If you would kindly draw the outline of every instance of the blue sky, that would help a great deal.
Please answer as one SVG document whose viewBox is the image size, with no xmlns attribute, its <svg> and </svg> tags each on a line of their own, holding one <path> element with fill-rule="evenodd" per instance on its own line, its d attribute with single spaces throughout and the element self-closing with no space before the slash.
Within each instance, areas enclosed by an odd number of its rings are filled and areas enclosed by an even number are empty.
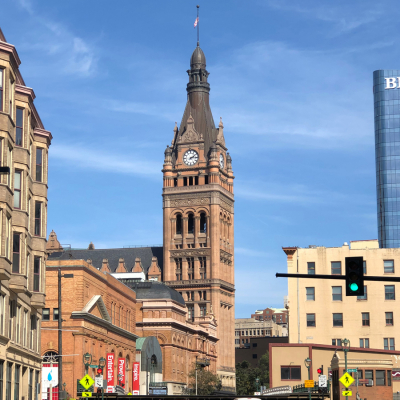
<svg viewBox="0 0 400 400">
<path fill-rule="evenodd" d="M 61 242 L 76 247 L 87 247 L 91 241 L 99 248 L 162 243 L 162 166 L 165 146 L 171 142 L 175 120 L 180 122 L 186 101 L 186 87 L 190 56 L 196 45 L 196 32 L 193 28 L 196 12 L 196 4 L 200 4 L 200 41 L 207 58 L 213 115 L 216 122 L 222 115 L 226 142 L 232 157 L 235 176 L 235 227 L 236 317 L 249 316 L 256 309 L 282 306 L 287 290 L 286 279 L 275 279 L 275 272 L 286 270 L 286 258 L 281 246 L 341 246 L 345 241 L 377 238 L 373 117 L 372 74 L 374 69 L 399 68 L 400 51 L 395 39 L 399 36 L 398 3 L 394 1 L 310 1 L 306 0 L 220 1 L 203 0 L 137 1 L 54 1 L 19 0 L 3 3 L 0 25 L 8 41 L 15 45 L 22 61 L 21 70 L 27 85 L 34 88 L 37 97 L 35 103 L 45 126 L 54 136 L 50 151 L 48 231 L 55 230 Z"/>
</svg>

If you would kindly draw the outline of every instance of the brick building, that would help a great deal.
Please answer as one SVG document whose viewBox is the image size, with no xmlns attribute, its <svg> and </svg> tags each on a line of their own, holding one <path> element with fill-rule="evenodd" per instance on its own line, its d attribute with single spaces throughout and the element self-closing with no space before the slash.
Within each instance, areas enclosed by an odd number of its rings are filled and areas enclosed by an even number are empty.
<svg viewBox="0 0 400 400">
<path fill-rule="evenodd" d="M 63 345 L 63 380 L 66 384 L 65 390 L 74 398 L 77 390 L 77 380 L 82 378 L 86 374 L 82 356 L 88 352 L 92 357 L 91 365 L 97 365 L 101 357 L 106 358 L 106 353 L 115 353 L 115 367 L 114 376 L 117 377 L 117 358 L 126 358 L 126 389 L 131 389 L 132 365 L 136 358 L 136 297 L 135 293 L 109 274 L 105 274 L 83 260 L 59 260 L 54 257 L 58 253 L 53 253 L 47 261 L 46 270 L 46 302 L 43 311 L 41 346 L 42 355 L 58 354 L 58 337 L 57 332 L 59 315 L 58 304 L 58 267 L 63 274 L 74 274 L 73 278 L 67 279 L 62 279 L 62 307 L 63 331 L 62 335 Z M 46 399 L 47 387 L 42 384 L 42 397 Z M 88 372 L 93 378 L 96 374 L 96 368 L 89 368 Z"/>
<path fill-rule="evenodd" d="M 16 49 L 12 44 L 8 43 L 0 29 L 0 165 L 10 167 L 10 175 L 0 175 L 0 344 L 0 399 L 8 399 L 33 398 L 35 385 L 40 382 L 41 359 L 40 354 L 40 328 L 42 309 L 44 305 L 45 282 L 44 275 L 47 218 L 48 152 L 52 137 L 51 133 L 45 129 L 34 104 L 35 94 L 32 88 L 27 87 L 19 70 L 20 60 Z"/>
<path fill-rule="evenodd" d="M 263 321 L 267 321 L 271 320 L 278 324 L 287 324 L 288 317 L 287 319 L 288 311 L 284 308 L 267 308 L 262 310 L 257 310 L 254 312 L 256 313 L 251 315 L 251 318 L 253 318 L 256 320 Z"/>
<path fill-rule="evenodd" d="M 95 249 L 93 244 L 86 250 L 73 250 L 63 249 L 58 240 L 56 233 L 51 232 L 48 244 L 49 257 L 47 265 L 47 275 L 58 264 L 69 268 L 73 265 L 86 265 L 99 276 L 121 285 L 125 293 L 131 293 L 135 295 L 135 302 L 130 307 L 135 309 L 135 317 L 136 335 L 142 338 L 155 337 L 161 346 L 162 356 L 162 376 L 170 394 L 179 394 L 188 383 L 188 374 L 193 367 L 196 358 L 207 360 L 209 370 L 216 372 L 217 348 L 218 340 L 216 334 L 217 327 L 214 315 L 210 313 L 201 317 L 197 316 L 193 320 L 188 318 L 188 309 L 182 294 L 158 281 L 153 266 L 159 268 L 155 250 L 148 248 L 106 249 Z M 45 313 L 52 319 L 55 311 L 48 305 L 50 294 L 57 290 L 56 285 L 48 280 L 48 290 Z M 42 352 L 56 351 L 55 341 L 52 350 L 48 344 L 42 348 Z M 142 282 L 140 274 L 150 275 L 153 280 Z M 85 293 L 85 298 L 80 301 L 78 308 L 83 307 L 89 299 Z M 63 310 L 64 319 L 68 318 L 71 313 L 72 308 Z M 104 299 L 105 304 L 111 316 L 111 303 Z M 91 296 L 100 294 L 99 289 L 92 288 Z M 142 376 L 148 366 L 142 363 L 141 368 Z M 58 307 L 56 299 L 51 297 L 54 307 Z M 146 394 L 146 389 L 141 386 L 141 394 Z M 93 277 L 87 277 L 92 281 L 89 286 L 94 284 Z M 63 338 L 63 352 L 68 351 L 65 347 Z M 56 337 L 53 333 L 45 339 Z M 66 285 L 68 280 L 64 281 L 62 285 Z M 66 368 L 64 360 L 64 377 Z M 118 320 L 118 313 L 114 314 Z M 81 358 L 77 357 L 78 364 Z M 119 306 L 114 306 L 119 311 Z M 110 298 L 114 298 L 111 292 Z"/>
</svg>

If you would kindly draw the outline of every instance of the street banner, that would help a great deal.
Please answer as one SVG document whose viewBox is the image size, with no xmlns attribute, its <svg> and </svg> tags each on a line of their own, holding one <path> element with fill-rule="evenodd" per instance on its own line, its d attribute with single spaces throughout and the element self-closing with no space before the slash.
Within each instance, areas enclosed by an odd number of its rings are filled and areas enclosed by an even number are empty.
<svg viewBox="0 0 400 400">
<path fill-rule="evenodd" d="M 125 358 L 118 358 L 118 383 L 121 387 L 125 388 Z"/>
<path fill-rule="evenodd" d="M 107 384 L 107 393 L 113 393 L 114 389 L 114 357 L 115 357 L 114 353 L 107 353 L 106 365 L 107 369 L 106 368 Z"/>
<path fill-rule="evenodd" d="M 135 362 L 133 363 L 132 390 L 132 395 L 139 395 L 140 393 L 140 386 L 139 382 L 140 378 L 140 364 L 139 362 Z"/>
</svg>

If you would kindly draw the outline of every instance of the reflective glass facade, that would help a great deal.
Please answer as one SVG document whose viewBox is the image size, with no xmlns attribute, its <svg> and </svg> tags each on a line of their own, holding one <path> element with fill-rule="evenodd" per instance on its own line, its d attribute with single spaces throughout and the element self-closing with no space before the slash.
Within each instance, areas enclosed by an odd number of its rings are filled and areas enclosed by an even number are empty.
<svg viewBox="0 0 400 400">
<path fill-rule="evenodd" d="M 376 172 L 377 196 L 378 235 L 381 248 L 395 248 L 400 247 L 400 70 L 376 70 L 373 74 L 374 111 L 375 133 Z"/>
</svg>

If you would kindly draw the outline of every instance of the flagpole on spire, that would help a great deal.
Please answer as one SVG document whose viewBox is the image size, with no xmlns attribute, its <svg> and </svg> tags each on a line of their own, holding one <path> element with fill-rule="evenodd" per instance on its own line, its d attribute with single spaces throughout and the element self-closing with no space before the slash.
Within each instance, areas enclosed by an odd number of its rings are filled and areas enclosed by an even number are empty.
<svg viewBox="0 0 400 400">
<path fill-rule="evenodd" d="M 201 6 L 197 5 L 197 45 L 199 48 L 199 7 Z"/>
</svg>

